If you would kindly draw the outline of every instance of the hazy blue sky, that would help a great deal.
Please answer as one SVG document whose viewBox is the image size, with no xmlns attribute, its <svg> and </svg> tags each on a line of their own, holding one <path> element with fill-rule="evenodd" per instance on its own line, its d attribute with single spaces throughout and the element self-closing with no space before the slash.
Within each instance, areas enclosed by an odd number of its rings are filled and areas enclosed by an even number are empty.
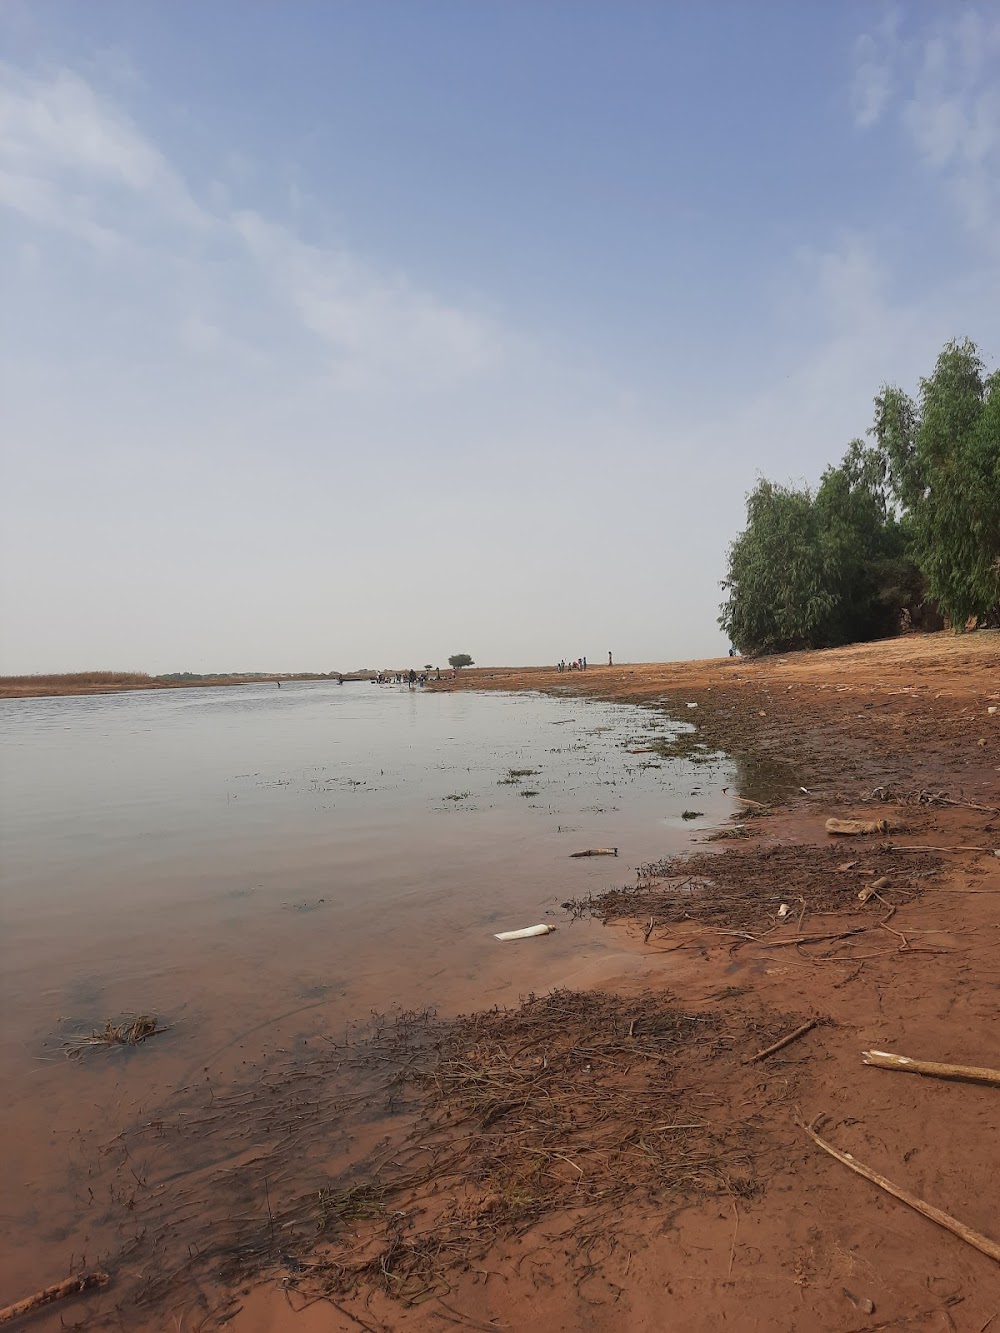
<svg viewBox="0 0 1000 1333">
<path fill-rule="evenodd" d="M 1000 354 L 1000 9 L 997 5 L 603 0 L 158 1 L 0 0 L 0 201 L 2 209 L 2 670 L 328 668 L 433 662 L 466 650 L 481 663 L 539 662 L 569 656 L 659 659 L 724 652 L 716 618 L 727 543 L 742 526 L 744 497 L 758 474 L 811 483 L 871 421 L 871 400 L 884 379 L 914 388 L 948 337 L 975 337 L 992 368 Z"/>
</svg>

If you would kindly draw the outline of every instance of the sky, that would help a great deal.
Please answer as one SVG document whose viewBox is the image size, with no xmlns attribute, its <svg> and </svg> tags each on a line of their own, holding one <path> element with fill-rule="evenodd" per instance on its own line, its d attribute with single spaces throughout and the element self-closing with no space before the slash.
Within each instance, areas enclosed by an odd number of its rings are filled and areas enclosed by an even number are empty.
<svg viewBox="0 0 1000 1333">
<path fill-rule="evenodd" d="M 213 0 L 0 0 L 0 672 L 332 670 L 434 663 L 466 651 L 480 664 L 681 659 L 726 652 L 717 619 L 728 544 L 743 527 L 746 495 L 759 476 L 810 486 L 872 422 L 872 399 L 886 381 L 914 391 L 948 338 L 973 337 L 992 369 L 1000 356 L 1000 8 L 995 4 L 604 0 Z"/>
</svg>

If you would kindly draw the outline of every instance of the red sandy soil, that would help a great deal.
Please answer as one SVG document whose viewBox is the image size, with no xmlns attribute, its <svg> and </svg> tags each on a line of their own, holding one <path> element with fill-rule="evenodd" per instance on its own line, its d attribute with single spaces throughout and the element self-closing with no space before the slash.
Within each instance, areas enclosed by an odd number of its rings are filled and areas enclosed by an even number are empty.
<svg viewBox="0 0 1000 1333">
<path fill-rule="evenodd" d="M 696 727 L 699 738 L 736 756 L 745 792 L 768 806 L 744 820 L 749 836 L 713 844 L 732 884 L 762 885 L 759 914 L 735 921 L 661 920 L 646 940 L 647 910 L 611 920 L 607 928 L 656 968 L 654 980 L 685 1012 L 714 1014 L 739 1043 L 726 1055 L 688 1051 L 677 1063 L 678 1086 L 720 1136 L 744 1132 L 754 1161 L 753 1180 L 732 1177 L 664 1208 L 639 1199 L 566 1239 L 553 1217 L 498 1240 L 476 1264 L 447 1273 L 452 1289 L 409 1307 L 376 1290 L 307 1305 L 298 1276 L 280 1270 L 234 1290 L 228 1326 L 240 1333 L 447 1329 L 584 1331 L 837 1330 L 1000 1330 L 1000 1266 L 822 1152 L 795 1121 L 824 1115 L 824 1138 L 974 1230 L 1000 1242 L 1000 1191 L 996 1190 L 1000 1088 L 881 1071 L 862 1064 L 861 1051 L 872 1047 L 930 1060 L 1000 1068 L 1000 939 L 1000 710 L 1000 633 L 965 636 L 930 636 L 782 658 L 603 667 L 566 675 L 549 669 L 466 671 L 442 688 L 556 691 L 658 706 Z M 822 1024 L 772 1056 L 749 1065 L 759 1013 L 761 1040 L 817 1017 Z M 824 826 L 829 816 L 888 820 L 889 832 L 833 843 Z M 648 972 L 594 982 L 626 998 L 650 986 Z M 774 909 L 775 866 L 788 865 L 789 919 L 779 920 Z M 184 1312 L 160 1324 L 125 1321 L 126 1328 L 202 1326 Z M 860 903 L 857 890 L 884 875 L 882 898 Z M 83 1315 L 86 1297 L 65 1310 L 67 1320 Z"/>
</svg>

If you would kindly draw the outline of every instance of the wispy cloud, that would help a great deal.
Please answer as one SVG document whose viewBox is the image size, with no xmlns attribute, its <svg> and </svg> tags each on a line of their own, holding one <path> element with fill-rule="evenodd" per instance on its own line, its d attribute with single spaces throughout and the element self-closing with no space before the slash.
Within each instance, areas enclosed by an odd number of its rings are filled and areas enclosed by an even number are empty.
<svg viewBox="0 0 1000 1333">
<path fill-rule="evenodd" d="M 923 165 L 943 180 L 966 228 L 1000 248 L 1000 22 L 996 10 L 967 9 L 956 18 L 951 11 L 933 26 L 902 39 L 895 21 L 859 38 L 856 48 L 852 96 L 855 124 L 867 129 L 891 110 Z"/>
<path fill-rule="evenodd" d="M 7 66 L 0 66 L 0 162 L 5 176 L 69 195 L 86 191 L 92 198 L 96 186 L 126 191 L 153 201 L 170 219 L 188 225 L 200 225 L 206 220 L 179 175 L 162 154 L 148 142 L 112 102 L 100 96 L 86 80 L 66 68 L 44 76 L 30 77 Z M 30 197 L 30 191 L 24 190 L 13 197 Z"/>
<path fill-rule="evenodd" d="M 877 35 L 862 34 L 856 42 L 854 75 L 850 91 L 850 101 L 855 123 L 860 128 L 866 129 L 875 124 L 881 117 L 889 102 L 892 90 L 892 71 L 890 62 L 887 58 L 887 49 L 891 40 L 890 34 L 883 31 Z"/>
<path fill-rule="evenodd" d="M 206 240 L 242 272 L 240 300 L 228 303 L 218 291 L 211 322 L 204 318 L 205 292 L 177 317 L 178 340 L 193 354 L 212 356 L 242 340 L 245 304 L 255 293 L 261 309 L 275 308 L 318 344 L 328 374 L 337 386 L 357 391 L 380 387 L 437 388 L 477 374 L 502 360 L 505 338 L 495 320 L 435 294 L 406 274 L 390 271 L 334 239 L 307 243 L 292 228 L 253 211 L 232 211 L 226 190 L 206 190 L 206 202 L 198 201 L 181 173 L 115 101 L 99 92 L 77 72 L 66 69 L 32 76 L 0 64 L 0 203 L 39 228 L 63 232 L 106 256 L 123 247 L 159 274 L 164 299 L 176 305 L 182 294 L 173 290 L 178 262 L 196 271 L 201 284 L 211 295 L 218 265 L 198 262 Z"/>
<path fill-rule="evenodd" d="M 499 350 L 497 334 L 482 318 L 441 302 L 403 276 L 385 274 L 344 249 L 306 244 L 285 227 L 270 223 L 254 212 L 236 213 L 232 221 L 253 259 L 279 299 L 296 312 L 303 326 L 324 343 L 340 382 L 353 388 L 403 377 L 409 382 L 431 384 L 482 370 L 494 361 Z"/>
</svg>

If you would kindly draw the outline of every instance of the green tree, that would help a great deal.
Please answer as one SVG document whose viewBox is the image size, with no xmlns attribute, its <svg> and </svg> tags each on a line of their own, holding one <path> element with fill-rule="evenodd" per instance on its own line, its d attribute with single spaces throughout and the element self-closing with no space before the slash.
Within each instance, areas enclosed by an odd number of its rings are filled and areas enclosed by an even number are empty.
<svg viewBox="0 0 1000 1333">
<path fill-rule="evenodd" d="M 976 345 L 967 340 L 948 343 L 941 353 L 931 376 L 921 380 L 918 404 L 897 387 L 885 386 L 877 398 L 873 431 L 885 480 L 902 511 L 915 559 L 927 581 L 928 592 L 955 627 L 961 629 L 972 616 L 986 623 L 1000 619 L 1000 371 L 988 376 Z"/>
<path fill-rule="evenodd" d="M 922 580 L 913 562 L 907 555 L 907 535 L 891 504 L 876 453 L 855 440 L 839 466 L 826 469 L 814 500 L 826 588 L 835 600 L 829 616 L 821 629 L 821 640 L 829 645 L 888 636 L 899 631 L 903 608 L 908 609 L 921 600 Z"/>
<path fill-rule="evenodd" d="M 826 469 L 817 491 L 787 488 L 762 479 L 748 498 L 746 530 L 731 544 L 720 624 L 742 653 L 755 653 L 830 646 L 892 634 L 899 629 L 902 609 L 920 598 L 920 575 L 906 553 L 906 532 L 893 510 L 879 454 L 855 440 L 839 466 Z"/>
<path fill-rule="evenodd" d="M 457 670 L 467 666 L 475 665 L 472 658 L 467 652 L 453 655 L 448 658 L 449 663 L 453 668 Z"/>
<path fill-rule="evenodd" d="M 762 478 L 747 499 L 747 528 L 729 547 L 727 576 L 722 586 L 728 593 L 719 621 L 734 645 L 743 653 L 782 651 L 814 645 L 835 606 L 825 575 L 815 507 L 809 490 L 791 490 Z"/>
</svg>

